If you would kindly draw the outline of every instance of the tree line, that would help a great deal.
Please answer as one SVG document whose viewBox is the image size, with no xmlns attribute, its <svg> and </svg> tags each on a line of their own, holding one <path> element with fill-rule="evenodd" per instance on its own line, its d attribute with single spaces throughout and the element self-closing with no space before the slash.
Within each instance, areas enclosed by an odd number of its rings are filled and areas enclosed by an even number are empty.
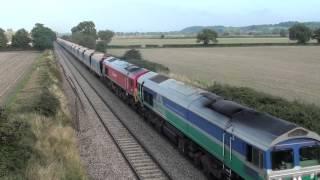
<svg viewBox="0 0 320 180">
<path fill-rule="evenodd" d="M 108 44 L 110 43 L 115 33 L 112 31 L 107 29 L 105 30 L 101 30 L 97 32 L 94 22 L 90 21 L 82 21 L 84 22 L 80 22 L 77 26 L 74 26 L 71 30 L 71 36 L 67 36 L 67 35 L 62 36 L 63 39 L 71 41 L 75 43 L 89 48 L 94 49 L 101 52 L 105 52 Z"/>
<path fill-rule="evenodd" d="M 320 28 L 316 30 L 312 31 L 312 30 L 302 23 L 298 23 L 289 28 L 289 39 L 292 40 L 297 41 L 298 44 L 304 44 L 308 42 L 312 39 L 316 39 L 319 44 L 320 42 Z M 196 38 L 198 43 L 202 42 L 204 45 L 208 45 L 211 42 L 216 43 L 218 42 L 217 37 L 218 39 L 218 34 L 216 31 L 209 29 L 204 29 L 199 33 L 198 33 Z M 280 31 L 280 35 L 281 37 L 285 37 L 287 36 L 286 31 L 282 30 L 284 31 Z"/>
<path fill-rule="evenodd" d="M 56 39 L 56 33 L 49 28 L 44 26 L 43 24 L 37 23 L 36 23 L 30 33 L 26 30 L 24 28 L 17 30 L 12 36 L 10 40 L 6 35 L 4 30 L 0 28 L 0 49 L 13 47 L 14 48 L 20 48 L 24 49 L 33 47 L 40 50 L 49 49 L 53 47 L 53 43 Z M 11 40 L 11 44 L 7 43 Z"/>
<path fill-rule="evenodd" d="M 73 42 L 89 48 L 94 49 L 101 52 L 105 52 L 108 45 L 111 41 L 115 33 L 112 31 L 107 29 L 105 30 L 101 30 L 97 32 L 94 22 L 90 21 L 84 21 L 75 26 L 71 30 L 71 36 L 62 36 L 62 38 Z M 318 29 L 313 31 L 302 23 L 297 23 L 292 26 L 288 31 L 284 30 L 280 30 L 280 37 L 290 37 L 288 39 L 298 41 L 296 42 L 300 44 L 304 44 L 308 42 L 312 39 L 316 39 L 320 44 L 320 29 Z M 197 34 L 196 38 L 198 43 L 203 43 L 205 46 L 211 43 L 217 43 L 218 34 L 216 31 L 209 29 L 204 29 L 199 33 Z M 162 34 L 161 39 L 165 38 L 164 34 Z M 288 35 L 289 32 L 289 36 Z"/>
</svg>

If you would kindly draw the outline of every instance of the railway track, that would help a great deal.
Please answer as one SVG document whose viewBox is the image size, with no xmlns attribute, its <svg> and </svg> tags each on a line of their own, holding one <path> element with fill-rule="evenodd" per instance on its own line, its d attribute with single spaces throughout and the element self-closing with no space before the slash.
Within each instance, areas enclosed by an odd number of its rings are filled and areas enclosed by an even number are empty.
<svg viewBox="0 0 320 180">
<path fill-rule="evenodd" d="M 60 57 L 61 64 L 65 72 L 68 68 L 73 80 L 73 85 L 78 91 L 80 90 L 83 94 L 96 114 L 105 130 L 111 137 L 122 155 L 138 179 L 171 179 L 167 172 L 166 172 L 152 155 L 139 141 L 133 134 L 125 125 L 117 115 L 112 109 L 108 103 L 102 98 L 93 86 L 73 63 L 72 60 L 69 60 L 67 52 L 59 45 L 55 45 L 57 51 L 56 52 Z M 81 84 L 80 79 L 82 82 Z"/>
</svg>

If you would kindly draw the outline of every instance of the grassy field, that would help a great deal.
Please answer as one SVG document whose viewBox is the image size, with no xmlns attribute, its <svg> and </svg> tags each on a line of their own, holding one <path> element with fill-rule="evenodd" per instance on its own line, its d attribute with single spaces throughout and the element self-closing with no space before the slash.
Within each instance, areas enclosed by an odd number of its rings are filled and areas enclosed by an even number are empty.
<svg viewBox="0 0 320 180">
<path fill-rule="evenodd" d="M 169 44 L 196 44 L 196 39 L 194 38 L 180 39 L 162 39 L 142 38 L 119 38 L 115 37 L 111 42 L 110 45 L 139 45 L 154 44 L 158 45 Z M 287 38 L 218 38 L 218 43 L 221 44 L 229 44 L 248 43 L 295 43 L 295 41 L 291 41 Z M 317 42 L 313 40 L 309 42 Z"/>
<path fill-rule="evenodd" d="M 289 100 L 298 100 L 304 102 L 320 105 L 320 63 L 319 59 L 320 55 L 320 47 L 236 47 L 230 48 L 177 48 L 149 49 L 140 49 L 144 59 L 162 64 L 170 68 L 170 72 L 192 79 L 211 83 L 215 81 L 220 83 L 252 88 L 259 91 L 278 96 L 283 97 Z M 109 53 L 120 56 L 127 50 L 124 49 L 110 49 Z"/>
<path fill-rule="evenodd" d="M 54 180 L 57 179 L 65 180 L 70 179 L 77 179 L 82 180 L 86 179 L 86 173 L 81 164 L 78 149 L 76 143 L 76 134 L 72 127 L 70 113 L 67 106 L 67 100 L 61 88 L 61 84 L 62 79 L 53 55 L 52 51 L 46 51 L 34 63 L 31 71 L 27 73 L 23 81 L 19 82 L 19 87 L 16 92 L 10 100 L 3 112 L 0 112 L 0 175 L 0 179 L 8 180 L 15 179 L 31 179 L 35 180 L 50 179 Z"/>
</svg>

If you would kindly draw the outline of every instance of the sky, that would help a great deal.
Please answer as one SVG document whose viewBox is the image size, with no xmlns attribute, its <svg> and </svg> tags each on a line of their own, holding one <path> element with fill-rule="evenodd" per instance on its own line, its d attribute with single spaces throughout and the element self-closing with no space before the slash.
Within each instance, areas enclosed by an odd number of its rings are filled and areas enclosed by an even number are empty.
<svg viewBox="0 0 320 180">
<path fill-rule="evenodd" d="M 320 21 L 319 10 L 320 4 L 320 0 L 57 0 L 53 1 L 43 0 L 8 0 L 1 2 L 0 21 L 0 28 L 6 29 L 11 28 L 15 30 L 22 28 L 31 30 L 35 23 L 39 22 L 51 28 L 55 31 L 62 33 L 70 32 L 70 29 L 82 21 L 89 20 L 94 21 L 98 30 L 106 29 L 110 29 L 117 32 L 160 32 L 181 30 L 186 27 L 197 25 L 205 26 L 214 25 L 237 26 L 243 26 L 257 24 L 273 24 L 285 21 Z"/>
</svg>

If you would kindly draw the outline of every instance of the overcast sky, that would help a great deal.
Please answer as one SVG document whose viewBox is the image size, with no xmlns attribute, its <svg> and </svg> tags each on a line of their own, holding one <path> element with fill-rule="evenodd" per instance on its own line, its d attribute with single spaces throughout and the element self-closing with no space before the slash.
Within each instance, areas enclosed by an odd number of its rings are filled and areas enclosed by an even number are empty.
<svg viewBox="0 0 320 180">
<path fill-rule="evenodd" d="M 298 21 L 320 21 L 319 10 L 320 4 L 320 0 L 157 0 L 58 0 L 52 1 L 44 0 L 8 0 L 1 2 L 0 19 L 0 27 L 4 29 L 11 28 L 15 30 L 22 28 L 31 29 L 36 22 L 42 23 L 56 31 L 61 32 L 70 32 L 70 29 L 81 21 L 88 20 L 94 21 L 98 29 L 110 29 L 118 32 L 121 31 L 127 32 L 138 31 L 169 31 L 180 30 L 188 26 L 199 25 L 211 25 L 242 26 L 256 24 L 271 24 L 283 21 L 297 20 Z"/>
</svg>

